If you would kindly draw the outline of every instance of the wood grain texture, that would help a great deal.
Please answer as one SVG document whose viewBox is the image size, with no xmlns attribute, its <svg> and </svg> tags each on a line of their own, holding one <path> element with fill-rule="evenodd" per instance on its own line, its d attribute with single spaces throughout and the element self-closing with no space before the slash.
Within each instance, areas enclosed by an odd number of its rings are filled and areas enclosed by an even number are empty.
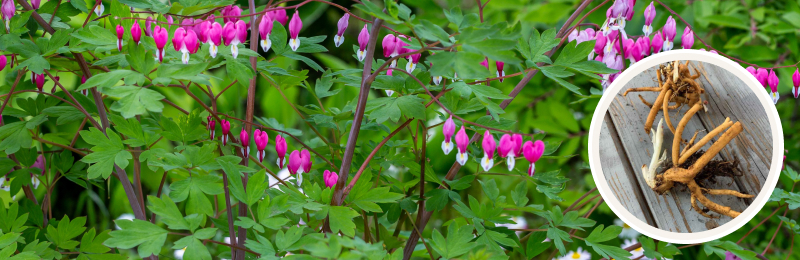
<svg viewBox="0 0 800 260">
<path fill-rule="evenodd" d="M 732 219 L 725 216 L 712 219 L 701 216 L 691 208 L 690 194 L 684 185 L 679 184 L 667 194 L 658 195 L 649 188 L 641 174 L 641 166 L 650 163 L 653 147 L 650 136 L 644 132 L 644 124 L 651 109 L 640 101 L 638 94 L 651 103 L 658 97 L 658 92 L 632 92 L 623 97 L 621 93 L 630 88 L 657 86 L 656 67 L 644 71 L 626 84 L 615 97 L 607 112 L 600 137 L 601 168 L 612 191 L 630 213 L 652 226 L 668 231 L 686 233 L 705 231 L 726 223 Z M 743 123 L 745 130 L 714 158 L 727 160 L 736 159 L 740 160 L 738 178 L 721 177 L 709 188 L 730 189 L 749 194 L 757 194 L 761 189 L 769 171 L 769 161 L 772 156 L 772 135 L 765 111 L 755 95 L 767 93 L 755 93 L 734 75 L 714 65 L 690 62 L 690 68 L 697 68 L 701 75 L 698 80 L 706 90 L 707 112 L 702 110 L 690 120 L 681 137 L 687 141 L 698 130 L 698 140 L 724 121 L 726 117 Z M 751 203 L 752 199 L 741 199 L 730 196 L 708 195 L 710 200 L 741 212 Z M 673 135 L 664 123 L 664 148 L 670 160 Z M 689 108 L 685 105 L 677 110 L 670 111 L 669 117 L 675 126 Z M 715 137 L 701 149 L 705 150 L 719 138 Z M 660 112 L 655 119 L 654 127 L 664 116 Z"/>
</svg>

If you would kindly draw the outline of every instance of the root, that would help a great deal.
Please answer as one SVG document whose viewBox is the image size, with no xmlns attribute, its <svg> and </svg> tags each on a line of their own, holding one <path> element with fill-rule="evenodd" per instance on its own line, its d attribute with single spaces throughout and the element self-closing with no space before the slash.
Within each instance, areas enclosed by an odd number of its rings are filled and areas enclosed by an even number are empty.
<svg viewBox="0 0 800 260">
<path fill-rule="evenodd" d="M 673 147 L 672 155 L 673 165 L 681 165 L 678 161 L 679 156 L 680 142 L 682 138 L 681 134 L 688 123 L 694 114 L 702 108 L 702 106 L 696 104 L 688 111 L 686 113 L 679 123 L 674 136 L 673 141 Z"/>
<path fill-rule="evenodd" d="M 638 95 L 638 96 L 642 103 L 643 103 L 647 106 L 651 108 L 652 108 L 652 104 L 651 104 L 644 99 L 641 95 Z"/>
<path fill-rule="evenodd" d="M 662 105 L 662 101 L 663 102 L 666 95 L 667 87 L 664 87 L 662 91 L 660 93 L 653 105 L 651 109 L 644 127 L 646 133 L 650 134 L 650 128 L 651 128 L 659 109 Z M 669 80 L 668 80 L 666 84 L 669 84 Z"/>
<path fill-rule="evenodd" d="M 699 132 L 699 130 L 697 130 L 694 134 L 693 136 L 688 143 L 687 142 L 684 148 L 681 152 L 681 156 L 683 156 L 686 152 L 688 148 L 692 147 Z"/>
<path fill-rule="evenodd" d="M 719 126 L 710 132 L 697 143 L 692 146 L 684 153 L 680 157 L 678 163 L 681 164 L 686 161 L 690 155 L 697 151 L 707 143 L 714 137 L 721 133 L 726 129 L 730 127 L 733 123 L 730 118 L 726 118 L 726 120 Z"/>
<path fill-rule="evenodd" d="M 658 92 L 662 90 L 662 88 L 660 87 L 641 87 L 639 88 L 631 88 L 626 90 L 623 94 L 623 96 L 625 96 L 630 92 Z"/>
<path fill-rule="evenodd" d="M 687 184 L 693 197 L 696 197 L 699 201 L 702 204 L 710 210 L 714 212 L 734 218 L 738 217 L 741 213 L 737 211 L 733 210 L 729 207 L 720 205 L 713 202 L 703 195 L 702 188 L 699 187 L 696 182 L 692 181 Z"/>
<path fill-rule="evenodd" d="M 707 214 L 706 211 L 708 210 L 703 210 L 697 205 L 695 196 L 693 194 L 691 197 L 691 204 L 694 209 L 700 214 L 708 218 L 719 218 Z"/>
<path fill-rule="evenodd" d="M 653 154 L 650 162 L 650 166 L 644 165 L 642 167 L 642 173 L 645 180 L 648 185 L 652 189 L 656 187 L 656 172 L 661 162 L 665 160 L 666 153 L 662 157 L 663 133 L 663 120 L 661 120 L 656 128 L 654 133 L 651 133 L 651 135 L 653 146 Z"/>
<path fill-rule="evenodd" d="M 720 189 L 703 189 L 705 193 L 713 195 L 726 195 L 735 196 L 741 198 L 753 198 L 756 196 L 749 194 L 744 194 L 734 190 Z"/>
<path fill-rule="evenodd" d="M 675 129 L 673 126 L 669 117 L 669 110 L 668 106 L 669 100 L 665 100 L 663 103 L 663 115 L 665 120 L 668 127 L 673 134 L 675 133 Z M 670 97 L 672 94 L 672 90 L 667 90 L 666 95 L 666 96 Z"/>
</svg>

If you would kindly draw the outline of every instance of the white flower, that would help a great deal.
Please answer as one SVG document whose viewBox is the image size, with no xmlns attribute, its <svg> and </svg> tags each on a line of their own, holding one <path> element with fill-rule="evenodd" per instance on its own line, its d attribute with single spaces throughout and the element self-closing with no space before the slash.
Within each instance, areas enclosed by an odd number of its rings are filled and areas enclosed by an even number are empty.
<svg viewBox="0 0 800 260">
<path fill-rule="evenodd" d="M 570 251 L 565 255 L 557 259 L 561 260 L 591 260 L 591 254 L 580 247 L 578 247 L 576 251 Z"/>
<path fill-rule="evenodd" d="M 131 220 L 135 219 L 135 216 L 132 214 L 128 213 L 124 213 L 120 215 L 116 220 Z M 115 224 L 116 229 L 118 230 L 122 229 L 117 225 Z"/>
<path fill-rule="evenodd" d="M 640 234 L 639 232 L 635 230 L 625 223 L 620 219 L 615 219 L 614 224 L 622 227 L 623 229 L 619 235 L 620 238 L 630 239 L 634 239 L 638 237 Z"/>
<path fill-rule="evenodd" d="M 643 257 L 644 252 L 642 247 L 641 246 L 629 252 L 633 255 L 628 258 L 632 259 L 649 260 L 649 258 L 645 257 Z M 626 239 L 623 243 L 621 247 L 624 249 L 634 245 L 638 243 L 636 240 L 632 239 Z"/>
</svg>

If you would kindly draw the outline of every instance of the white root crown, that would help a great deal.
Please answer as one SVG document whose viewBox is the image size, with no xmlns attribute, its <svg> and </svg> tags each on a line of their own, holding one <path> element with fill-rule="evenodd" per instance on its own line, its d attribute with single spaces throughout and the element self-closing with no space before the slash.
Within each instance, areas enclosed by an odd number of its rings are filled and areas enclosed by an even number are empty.
<svg viewBox="0 0 800 260">
<path fill-rule="evenodd" d="M 658 126 L 651 133 L 651 137 L 653 145 L 653 154 L 650 162 L 650 166 L 644 165 L 642 167 L 642 173 L 645 180 L 648 185 L 652 188 L 656 188 L 656 182 L 655 178 L 656 176 L 657 170 L 662 163 L 667 160 L 666 153 L 662 153 L 663 139 L 663 119 L 661 119 L 658 124 Z"/>
</svg>

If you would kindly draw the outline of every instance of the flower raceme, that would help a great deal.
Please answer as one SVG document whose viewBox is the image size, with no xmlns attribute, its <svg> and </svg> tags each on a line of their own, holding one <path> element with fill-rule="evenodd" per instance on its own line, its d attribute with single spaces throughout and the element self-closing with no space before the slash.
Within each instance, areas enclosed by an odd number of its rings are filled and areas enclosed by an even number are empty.
<svg viewBox="0 0 800 260">
<path fill-rule="evenodd" d="M 456 161 L 461 165 L 465 165 L 468 160 L 468 153 L 467 148 L 469 144 L 469 138 L 465 131 L 465 127 L 463 124 L 458 132 L 455 137 L 455 141 L 458 152 L 456 157 Z"/>
<path fill-rule="evenodd" d="M 260 38 L 261 38 L 260 45 L 265 53 L 271 48 L 271 40 L 269 39 L 273 26 L 273 20 L 271 16 L 270 17 L 268 12 L 260 21 L 258 29 Z"/>
<path fill-rule="evenodd" d="M 275 142 L 275 148 L 277 155 L 277 160 L 276 164 L 282 169 L 286 164 L 286 160 L 287 144 L 284 138 L 280 135 L 276 135 Z"/>
<path fill-rule="evenodd" d="M 369 31 L 367 27 L 366 23 L 359 34 L 358 39 L 359 48 L 356 54 L 359 61 L 363 61 L 365 59 L 366 55 L 366 50 L 369 40 L 370 34 L 369 36 Z"/>
<path fill-rule="evenodd" d="M 260 129 L 256 129 L 253 134 L 253 138 L 256 145 L 257 151 L 257 156 L 260 162 L 264 163 L 263 162 L 265 156 L 265 152 L 266 146 L 267 146 L 269 141 L 269 137 L 266 131 L 261 131 Z"/>
<path fill-rule="evenodd" d="M 442 149 L 445 155 L 449 154 L 453 149 L 454 146 L 451 139 L 455 131 L 455 124 L 452 118 L 452 116 L 450 116 L 444 123 L 442 128 L 444 139 L 442 143 Z"/>
<path fill-rule="evenodd" d="M 484 153 L 484 157 L 481 161 L 481 165 L 485 171 L 489 171 L 494 163 L 493 157 L 494 153 L 497 148 L 497 145 L 493 135 L 491 134 L 489 130 L 486 130 L 483 135 L 482 146 Z"/>
<path fill-rule="evenodd" d="M 792 77 L 793 84 L 792 93 L 795 98 L 798 98 L 798 95 L 800 95 L 800 91 L 797 90 L 800 88 L 800 69 L 799 71 L 797 68 Z"/>
<path fill-rule="evenodd" d="M 222 30 L 222 37 L 226 46 L 230 46 L 232 55 L 235 59 L 238 55 L 238 44 L 243 43 L 247 40 L 247 30 L 246 23 L 241 20 L 234 21 L 236 22 L 230 21 L 226 22 Z"/>
<path fill-rule="evenodd" d="M 349 18 L 350 17 L 349 13 L 345 13 L 338 21 L 337 26 L 337 32 L 335 36 L 334 37 L 334 42 L 336 47 L 338 47 L 343 43 L 344 39 L 343 35 L 348 26 Z"/>
<path fill-rule="evenodd" d="M 299 11 L 296 10 L 292 17 L 291 21 L 290 21 L 288 26 L 290 39 L 289 40 L 289 45 L 293 51 L 297 51 L 301 43 L 298 37 L 299 33 L 302 28 L 303 24 L 301 19 L 299 16 Z"/>
<path fill-rule="evenodd" d="M 323 178 L 325 186 L 329 188 L 333 188 L 336 184 L 338 180 L 339 175 L 335 172 L 329 171 L 330 170 L 325 170 L 323 174 Z"/>
<path fill-rule="evenodd" d="M 533 176 L 535 172 L 535 163 L 540 159 L 543 154 L 545 148 L 545 144 L 540 140 L 533 142 L 529 141 L 525 142 L 522 148 L 522 152 L 525 158 L 529 161 L 530 165 L 528 171 L 529 176 Z"/>
</svg>

